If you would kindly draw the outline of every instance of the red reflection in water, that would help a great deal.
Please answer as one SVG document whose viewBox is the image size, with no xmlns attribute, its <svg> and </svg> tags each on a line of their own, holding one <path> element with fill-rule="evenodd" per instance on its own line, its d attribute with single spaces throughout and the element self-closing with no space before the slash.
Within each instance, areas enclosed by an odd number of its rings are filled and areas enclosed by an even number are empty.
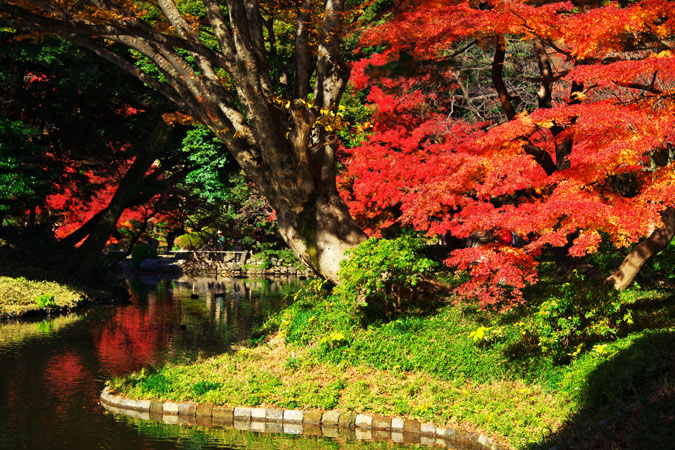
<svg viewBox="0 0 675 450">
<path fill-rule="evenodd" d="M 52 356 L 48 359 L 44 370 L 44 374 L 46 379 L 48 388 L 56 393 L 63 398 L 69 398 L 74 396 L 81 388 L 84 383 L 89 381 L 90 375 L 84 366 L 81 356 L 71 350 L 64 353 Z"/>
<path fill-rule="evenodd" d="M 117 311 L 109 322 L 93 331 L 94 342 L 100 363 L 102 369 L 120 375 L 136 370 L 153 361 L 167 341 L 167 323 L 156 320 L 168 312 L 163 310 L 170 308 L 166 303 L 153 301 L 152 307 L 144 309 L 135 304 Z"/>
<path fill-rule="evenodd" d="M 63 421 L 68 416 L 67 412 L 76 402 L 81 403 L 83 398 L 91 398 L 95 393 L 95 388 L 91 381 L 93 374 L 85 368 L 84 362 L 81 356 L 73 351 L 66 351 L 65 353 L 57 354 L 50 357 L 46 362 L 44 370 L 45 385 L 48 391 L 55 395 L 58 399 L 53 416 L 49 419 L 59 422 Z"/>
</svg>

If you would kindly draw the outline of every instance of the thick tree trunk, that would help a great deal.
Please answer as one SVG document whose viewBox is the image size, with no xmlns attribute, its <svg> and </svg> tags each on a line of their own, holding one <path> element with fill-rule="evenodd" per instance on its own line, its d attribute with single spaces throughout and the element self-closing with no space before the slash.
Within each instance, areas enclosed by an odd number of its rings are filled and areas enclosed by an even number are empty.
<svg viewBox="0 0 675 450">
<path fill-rule="evenodd" d="M 139 154 L 121 181 L 113 197 L 107 206 L 100 214 L 95 226 L 90 232 L 87 238 L 76 251 L 75 266 L 73 266 L 73 274 L 76 279 L 85 280 L 89 277 L 109 238 L 113 232 L 121 215 L 131 202 L 138 194 L 139 189 L 146 173 L 166 143 L 170 134 L 170 127 L 161 121 L 156 130 L 152 134 L 147 149 Z"/>
<path fill-rule="evenodd" d="M 337 274 L 340 262 L 344 257 L 345 251 L 354 248 L 367 237 L 351 217 L 346 206 L 337 193 L 319 189 L 318 194 L 310 194 L 305 202 L 293 208 L 285 208 L 278 213 L 278 222 L 280 233 L 285 241 L 294 252 L 316 272 L 334 283 L 338 282 Z"/>
<path fill-rule="evenodd" d="M 357 245 L 365 236 L 350 216 L 335 187 L 335 155 L 332 147 L 335 137 L 327 123 L 334 119 L 349 76 L 349 67 L 341 57 L 345 0 L 328 0 L 317 3 L 303 0 L 297 3 L 295 60 L 287 60 L 286 71 L 295 73 L 291 99 L 277 97 L 284 82 L 277 82 L 278 74 L 272 71 L 271 57 L 262 23 L 275 17 L 260 9 L 258 1 L 226 0 L 202 0 L 211 36 L 206 44 L 193 27 L 193 20 L 181 13 L 174 0 L 158 1 L 167 31 L 139 17 L 100 23 L 86 19 L 85 8 L 104 9 L 117 18 L 119 11 L 106 3 L 84 0 L 73 7 L 76 14 L 64 15 L 60 3 L 48 1 L 35 8 L 12 2 L 0 2 L 1 22 L 55 32 L 87 48 L 132 74 L 174 102 L 179 108 L 207 126 L 223 142 L 250 180 L 259 186 L 277 214 L 281 234 L 291 248 L 316 271 L 332 281 L 337 281 L 337 269 L 345 251 Z M 159 82 L 122 54 L 109 50 L 108 40 L 132 48 L 149 58 L 168 82 Z M 97 229 L 85 242 L 87 250 L 81 271 L 102 247 L 104 229 Z M 110 218 L 100 219 L 104 228 L 114 227 L 114 214 Z M 224 83 L 223 71 L 230 76 Z M 211 38 L 216 39 L 219 45 L 212 45 Z M 323 2 L 322 12 L 315 10 Z M 274 66 L 284 66 L 275 59 Z"/>
<path fill-rule="evenodd" d="M 672 240 L 675 236 L 675 208 L 670 207 L 662 212 L 661 216 L 664 226 L 657 229 L 646 239 L 632 249 L 615 272 L 607 278 L 607 282 L 612 284 L 616 290 L 622 290 L 628 287 L 633 281 L 646 262 L 666 247 Z"/>
</svg>

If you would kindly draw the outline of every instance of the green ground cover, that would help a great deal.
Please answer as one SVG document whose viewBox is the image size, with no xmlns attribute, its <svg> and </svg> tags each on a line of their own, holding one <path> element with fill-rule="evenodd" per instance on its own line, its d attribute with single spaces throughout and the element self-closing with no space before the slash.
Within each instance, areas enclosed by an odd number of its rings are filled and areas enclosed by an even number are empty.
<svg viewBox="0 0 675 450">
<path fill-rule="evenodd" d="M 15 277 L 0 276 L 0 315 L 11 317 L 16 317 L 30 313 L 50 309 L 71 309 L 75 307 L 88 297 L 83 289 L 54 281 L 39 279 L 28 279 L 24 277 Z"/>
<path fill-rule="evenodd" d="M 96 301 L 113 302 L 120 297 L 119 287 L 109 283 L 105 284 L 98 280 L 100 287 L 95 287 L 71 281 L 67 274 L 60 272 L 58 267 L 44 267 L 45 261 L 37 257 L 35 253 L 12 247 L 0 240 L 0 319 L 60 312 L 71 310 L 85 303 L 90 303 Z"/>
<path fill-rule="evenodd" d="M 441 303 L 434 311 L 407 315 L 391 320 L 355 325 L 348 314 L 315 285 L 304 290 L 291 305 L 270 319 L 250 345 L 214 358 L 175 362 L 160 368 L 146 369 L 127 378 L 113 380 L 110 385 L 133 398 L 146 398 L 230 405 L 267 406 L 307 409 L 333 409 L 409 417 L 444 425 L 448 424 L 483 431 L 514 448 L 548 448 L 558 439 L 565 440 L 583 431 L 588 437 L 588 425 L 630 420 L 631 409 L 654 402 L 672 401 L 675 333 L 671 300 L 665 291 L 634 290 L 624 294 L 633 306 L 633 327 L 614 338 L 592 342 L 564 361 L 544 353 L 533 344 L 524 311 L 507 314 L 492 314 L 450 303 Z M 608 438 L 606 426 L 578 448 L 604 448 L 597 443 Z M 647 432 L 649 445 L 658 447 L 667 436 Z M 625 443 L 636 437 L 612 433 L 610 437 Z"/>
</svg>

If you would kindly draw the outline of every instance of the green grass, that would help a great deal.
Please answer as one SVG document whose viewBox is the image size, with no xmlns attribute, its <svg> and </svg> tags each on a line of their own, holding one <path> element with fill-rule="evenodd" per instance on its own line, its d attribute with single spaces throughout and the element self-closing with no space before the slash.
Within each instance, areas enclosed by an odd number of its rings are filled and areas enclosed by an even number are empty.
<svg viewBox="0 0 675 450">
<path fill-rule="evenodd" d="M 569 345 L 556 355 L 543 351 L 536 334 L 538 308 L 560 292 L 556 284 L 545 282 L 532 291 L 529 305 L 502 314 L 479 311 L 475 308 L 436 301 L 434 309 L 405 311 L 387 321 L 364 317 L 358 309 L 327 296 L 316 281 L 295 297 L 296 301 L 269 319 L 249 347 L 241 347 L 234 352 L 207 359 L 178 362 L 111 381 L 110 385 L 131 397 L 219 404 L 309 409 L 333 409 L 408 417 L 443 425 L 447 424 L 482 431 L 513 448 L 549 448 L 582 432 L 587 439 L 571 448 L 643 448 L 635 442 L 648 442 L 654 449 L 670 443 L 660 430 L 672 417 L 674 375 L 675 313 L 669 291 L 634 289 L 612 298 L 621 317 L 631 317 L 612 328 L 604 316 L 590 323 L 594 330 L 601 322 L 601 332 L 582 334 L 581 344 Z M 606 433 L 607 428 L 624 426 L 636 433 Z M 653 405 L 648 415 L 636 415 L 634 410 Z M 605 424 L 598 433 L 588 431 L 595 423 Z"/>
<path fill-rule="evenodd" d="M 45 269 L 37 264 L 30 264 L 27 259 L 19 261 L 11 253 L 0 247 L 0 318 L 14 318 L 32 314 L 41 314 L 49 311 L 53 312 L 73 309 L 82 303 L 98 299 L 110 301 L 114 300 L 114 295 L 103 288 L 96 288 L 69 280 L 68 276 L 56 270 Z"/>
<path fill-rule="evenodd" d="M 53 294 L 53 308 L 74 308 L 88 296 L 84 288 L 43 279 L 29 279 L 22 277 L 15 277 L 0 276 L 0 314 L 13 317 L 45 309 L 39 305 L 39 298 L 44 294 Z"/>
</svg>

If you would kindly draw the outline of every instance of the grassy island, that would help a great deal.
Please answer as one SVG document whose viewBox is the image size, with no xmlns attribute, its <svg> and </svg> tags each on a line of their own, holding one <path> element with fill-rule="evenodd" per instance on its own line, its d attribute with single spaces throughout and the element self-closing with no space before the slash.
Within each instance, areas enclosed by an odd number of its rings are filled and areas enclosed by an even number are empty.
<svg viewBox="0 0 675 450">
<path fill-rule="evenodd" d="M 408 418 L 484 432 L 509 448 L 548 448 L 562 441 L 573 448 L 662 448 L 669 444 L 675 365 L 675 317 L 670 290 L 638 288 L 611 295 L 612 306 L 595 303 L 595 309 L 590 309 L 590 297 L 603 298 L 603 288 L 579 276 L 569 282 L 543 281 L 527 292 L 529 303 L 503 311 L 493 311 L 455 302 L 453 298 L 420 277 L 414 285 L 428 297 L 412 296 L 387 305 L 386 282 L 367 295 L 355 288 L 349 265 L 365 263 L 356 252 L 346 265 L 344 282 L 329 292 L 322 281 L 314 280 L 293 297 L 282 311 L 272 316 L 250 340 L 230 353 L 196 360 L 177 361 L 158 368 L 150 368 L 109 383 L 114 389 L 131 398 L 197 402 L 218 405 L 353 411 Z M 585 323 L 574 328 L 572 314 L 559 305 L 585 298 Z M 395 280 L 396 269 L 381 260 L 377 264 Z M 419 259 L 408 273 L 425 272 Z M 617 307 L 623 321 L 609 311 Z M 398 286 L 412 280 L 397 279 Z M 358 274 L 370 273 L 363 266 Z M 360 279 L 361 288 L 368 280 Z"/>
<path fill-rule="evenodd" d="M 32 315 L 40 315 L 51 314 L 69 311 L 83 305 L 98 302 L 115 302 L 122 294 L 117 287 L 109 284 L 101 287 L 96 287 L 80 282 L 73 281 L 68 275 L 61 272 L 57 267 L 49 268 L 33 253 L 9 244 L 0 242 L 0 319 L 12 319 Z"/>
</svg>

